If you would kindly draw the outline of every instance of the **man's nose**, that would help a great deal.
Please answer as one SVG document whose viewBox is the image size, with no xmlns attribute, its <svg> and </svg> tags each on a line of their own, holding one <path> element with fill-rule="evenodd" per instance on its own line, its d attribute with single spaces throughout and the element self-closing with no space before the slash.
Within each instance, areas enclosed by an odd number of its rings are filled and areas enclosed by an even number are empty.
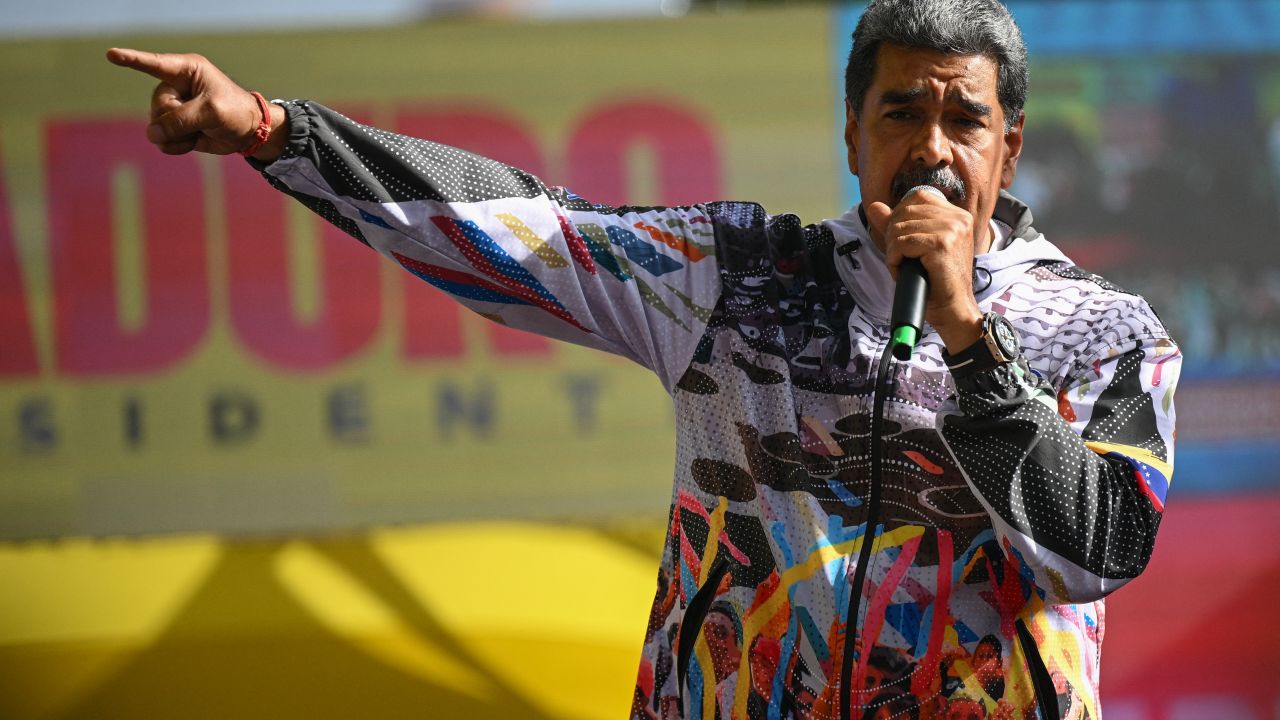
<svg viewBox="0 0 1280 720">
<path fill-rule="evenodd" d="M 912 159 L 919 165 L 932 168 L 949 166 L 952 162 L 951 146 L 940 122 L 930 122 L 922 123 L 914 139 L 912 151 Z"/>
</svg>

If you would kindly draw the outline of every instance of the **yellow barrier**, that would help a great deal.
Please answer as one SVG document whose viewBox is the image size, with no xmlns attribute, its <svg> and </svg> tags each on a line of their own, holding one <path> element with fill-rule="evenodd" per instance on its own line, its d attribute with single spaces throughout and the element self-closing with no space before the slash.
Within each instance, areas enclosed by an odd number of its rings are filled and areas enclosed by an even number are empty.
<svg viewBox="0 0 1280 720">
<path fill-rule="evenodd" d="M 174 718 L 527 717 L 606 718 L 625 716 L 653 585 L 659 526 L 640 524 L 624 531 L 511 522 L 378 531 L 362 536 L 228 542 L 208 535 L 149 540 L 73 541 L 0 547 L 0 573 L 10 590 L 0 596 L 0 716 L 11 718 Z"/>
</svg>

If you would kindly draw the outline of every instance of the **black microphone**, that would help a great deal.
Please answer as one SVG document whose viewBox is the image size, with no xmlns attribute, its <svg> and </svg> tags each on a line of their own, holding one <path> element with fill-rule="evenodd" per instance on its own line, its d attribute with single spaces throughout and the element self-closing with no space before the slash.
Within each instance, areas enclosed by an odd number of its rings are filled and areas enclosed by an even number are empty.
<svg viewBox="0 0 1280 720">
<path fill-rule="evenodd" d="M 919 258 L 906 258 L 900 263 L 891 316 L 891 343 L 893 347 L 893 356 L 900 361 L 908 361 L 922 331 L 924 312 L 928 289 L 928 276 Z M 925 184 L 911 188 L 903 195 L 904 200 L 915 192 L 922 191 L 932 192 L 945 199 L 945 195 L 937 188 Z"/>
</svg>

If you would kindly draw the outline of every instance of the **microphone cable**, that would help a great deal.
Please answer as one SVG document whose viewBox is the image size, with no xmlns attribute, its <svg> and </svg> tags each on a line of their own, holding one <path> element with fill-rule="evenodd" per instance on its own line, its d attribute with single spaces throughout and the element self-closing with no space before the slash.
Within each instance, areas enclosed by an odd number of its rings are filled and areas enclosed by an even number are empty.
<svg viewBox="0 0 1280 720">
<path fill-rule="evenodd" d="M 883 416 L 885 400 L 891 383 L 889 373 L 894 357 L 895 342 L 891 338 L 880 357 L 873 397 L 873 408 L 870 432 L 870 489 L 867 499 L 866 527 L 860 548 L 846 613 L 846 625 L 840 686 L 840 720 L 851 720 L 853 653 L 858 634 L 856 616 L 863 600 L 862 591 L 873 544 L 876 540 L 875 527 L 879 521 L 883 467 L 882 447 L 883 439 Z M 863 654 L 869 653 L 870 648 L 863 648 Z"/>
</svg>

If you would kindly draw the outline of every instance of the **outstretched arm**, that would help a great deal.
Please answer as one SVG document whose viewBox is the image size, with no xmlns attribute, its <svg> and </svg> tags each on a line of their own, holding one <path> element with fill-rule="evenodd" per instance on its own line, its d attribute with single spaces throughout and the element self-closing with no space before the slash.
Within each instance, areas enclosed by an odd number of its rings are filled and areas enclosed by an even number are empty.
<svg viewBox="0 0 1280 720">
<path fill-rule="evenodd" d="M 705 207 L 655 208 L 613 208 L 594 204 L 562 188 L 550 188 L 531 174 L 458 149 L 361 125 L 315 102 L 271 103 L 268 141 L 250 155 L 269 182 L 352 236 L 489 319 L 525 330 L 623 355 L 653 369 L 670 389 L 686 368 L 721 289 L 712 226 Z M 255 131 L 264 118 L 256 98 L 199 55 L 166 55 L 114 49 L 107 56 L 112 62 L 148 73 L 161 81 L 153 94 L 148 138 L 165 152 L 243 153 L 256 143 Z"/>
</svg>

